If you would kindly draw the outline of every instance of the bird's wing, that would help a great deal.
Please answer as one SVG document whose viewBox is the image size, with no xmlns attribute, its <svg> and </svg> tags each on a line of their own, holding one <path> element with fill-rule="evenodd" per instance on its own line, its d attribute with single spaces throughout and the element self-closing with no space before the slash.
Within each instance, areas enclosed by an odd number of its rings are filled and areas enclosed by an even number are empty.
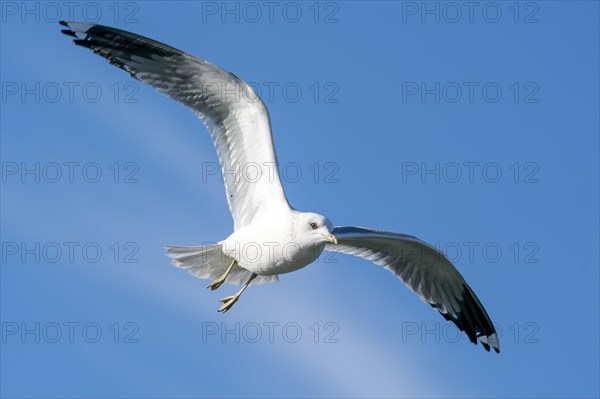
<svg viewBox="0 0 600 399">
<path fill-rule="evenodd" d="M 334 228 L 333 233 L 337 238 L 339 245 L 327 245 L 326 249 L 362 257 L 390 271 L 400 279 L 404 284 L 424 301 L 434 307 L 447 319 L 455 323 L 460 330 L 465 332 L 471 341 L 476 344 L 477 337 L 487 351 L 492 347 L 499 353 L 499 341 L 494 327 L 487 313 L 475 294 L 449 260 L 440 252 L 431 246 L 413 236 L 365 228 L 344 226 Z"/>
<path fill-rule="evenodd" d="M 270 119 L 265 105 L 248 84 L 232 74 L 208 62 L 156 41 L 132 33 L 95 24 L 62 21 L 62 25 L 69 27 L 61 32 L 74 37 L 74 44 L 84 47 L 105 58 L 112 64 L 130 73 L 133 77 L 191 108 L 206 126 L 210 134 L 219 158 L 228 201 L 236 229 L 249 224 L 255 215 L 267 206 L 271 207 L 287 203 L 276 166 L 277 160 L 272 138 Z"/>
</svg>

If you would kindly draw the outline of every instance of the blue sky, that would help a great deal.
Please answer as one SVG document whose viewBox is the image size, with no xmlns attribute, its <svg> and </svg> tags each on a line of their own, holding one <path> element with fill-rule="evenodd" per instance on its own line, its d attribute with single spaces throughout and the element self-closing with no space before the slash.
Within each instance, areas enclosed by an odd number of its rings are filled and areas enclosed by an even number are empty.
<svg viewBox="0 0 600 399">
<path fill-rule="evenodd" d="M 598 151 L 599 113 L 599 10 L 597 2 L 481 2 L 469 9 L 461 3 L 423 2 L 275 2 L 271 10 L 264 3 L 162 2 L 24 3 L 1 3 L 1 94 L 2 222 L 0 395 L 8 397 L 598 397 L 599 351 Z M 275 284 L 251 288 L 227 315 L 217 313 L 220 298 L 236 290 L 230 285 L 210 293 L 202 282 L 171 266 L 162 251 L 165 244 L 190 245 L 221 240 L 233 229 L 220 178 L 205 172 L 218 161 L 205 129 L 187 109 L 136 81 L 59 33 L 58 19 L 88 20 L 146 35 L 218 64 L 258 87 L 269 108 L 287 196 L 295 208 L 323 213 L 338 225 L 359 225 L 413 234 L 447 251 L 485 306 L 501 334 L 501 355 L 492 354 L 472 345 L 386 271 L 364 260 L 341 255 L 329 256 Z"/>
</svg>

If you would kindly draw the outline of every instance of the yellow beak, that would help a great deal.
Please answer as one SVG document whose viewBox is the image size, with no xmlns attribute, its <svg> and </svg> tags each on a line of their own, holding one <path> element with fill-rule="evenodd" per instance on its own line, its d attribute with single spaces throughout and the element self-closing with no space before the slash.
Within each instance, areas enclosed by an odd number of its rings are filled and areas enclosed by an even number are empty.
<svg viewBox="0 0 600 399">
<path fill-rule="evenodd" d="M 338 241 L 336 236 L 332 234 L 323 235 L 325 236 L 323 237 L 328 241 L 336 245 L 338 244 Z"/>
</svg>

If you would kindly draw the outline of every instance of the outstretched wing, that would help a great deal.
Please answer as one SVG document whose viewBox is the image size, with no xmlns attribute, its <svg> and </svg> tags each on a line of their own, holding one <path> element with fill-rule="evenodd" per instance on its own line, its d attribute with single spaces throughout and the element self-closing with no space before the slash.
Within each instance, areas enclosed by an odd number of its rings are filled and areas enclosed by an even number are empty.
<svg viewBox="0 0 600 399">
<path fill-rule="evenodd" d="M 424 301 L 435 307 L 446 319 L 455 323 L 460 330 L 465 332 L 471 341 L 476 344 L 478 338 L 487 351 L 492 347 L 499 354 L 499 341 L 494 327 L 487 313 L 475 294 L 458 271 L 443 254 L 426 243 L 410 235 L 388 232 L 365 228 L 344 226 L 334 228 L 333 234 L 337 237 L 338 245 L 328 245 L 325 249 L 362 257 L 388 269 Z"/>
<path fill-rule="evenodd" d="M 249 85 L 232 74 L 206 61 L 199 59 L 167 45 L 132 33 L 95 24 L 64 21 L 60 23 L 69 28 L 61 32 L 74 37 L 74 44 L 91 49 L 95 53 L 105 58 L 112 64 L 130 73 L 133 77 L 191 108 L 206 126 L 210 134 L 219 158 L 224 179 L 228 203 L 233 217 L 235 230 L 250 223 L 256 214 L 267 206 L 271 207 L 287 203 L 276 166 L 277 160 L 273 143 L 269 116 L 266 107 Z"/>
</svg>

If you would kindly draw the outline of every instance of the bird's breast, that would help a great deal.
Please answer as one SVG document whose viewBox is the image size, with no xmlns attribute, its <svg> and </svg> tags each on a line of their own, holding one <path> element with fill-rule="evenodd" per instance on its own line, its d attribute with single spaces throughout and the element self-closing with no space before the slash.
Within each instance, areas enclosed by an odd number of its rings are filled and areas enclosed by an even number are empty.
<svg viewBox="0 0 600 399">
<path fill-rule="evenodd" d="M 245 239 L 234 234 L 221 243 L 224 253 L 237 261 L 238 265 L 254 273 L 261 275 L 271 275 L 282 274 L 292 272 L 304 267 L 313 262 L 319 257 L 325 246 L 322 245 L 304 247 L 292 240 L 283 241 L 275 239 L 257 240 L 259 239 Z"/>
</svg>

